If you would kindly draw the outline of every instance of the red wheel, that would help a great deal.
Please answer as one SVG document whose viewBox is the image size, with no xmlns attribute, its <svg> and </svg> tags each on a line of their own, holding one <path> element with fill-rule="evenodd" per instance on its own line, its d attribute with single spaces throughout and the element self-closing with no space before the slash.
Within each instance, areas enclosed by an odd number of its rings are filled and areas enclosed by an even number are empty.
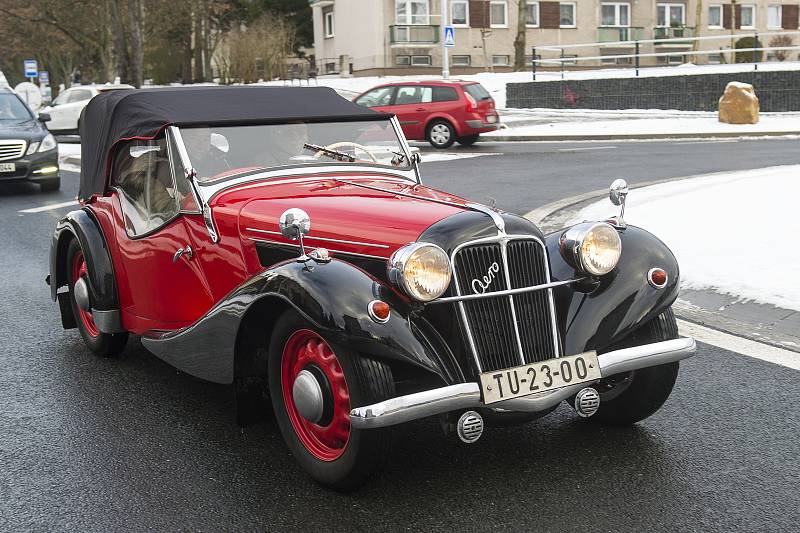
<svg viewBox="0 0 800 533">
<path fill-rule="evenodd" d="M 80 249 L 73 255 L 71 273 L 71 280 L 73 288 L 77 282 L 82 279 L 84 283 L 88 283 L 88 273 L 83 252 Z M 92 314 L 88 311 L 78 306 L 78 318 L 81 322 L 88 335 L 95 338 L 99 336 L 100 332 L 95 323 Z"/>
<path fill-rule="evenodd" d="M 91 311 L 92 297 L 89 272 L 90 266 L 77 238 L 69 243 L 66 260 L 66 269 L 71 307 L 76 324 L 87 347 L 95 354 L 106 357 L 114 356 L 123 350 L 128 338 L 128 333 L 106 333 L 101 331 L 95 322 Z M 79 305 L 75 292 L 79 292 L 82 305 Z"/>
<path fill-rule="evenodd" d="M 362 430 L 351 427 L 349 414 L 352 408 L 379 402 L 394 396 L 394 384 L 390 368 L 386 365 L 340 345 L 332 343 L 295 310 L 285 312 L 277 321 L 270 336 L 268 379 L 271 400 L 281 432 L 298 463 L 316 480 L 333 489 L 344 491 L 353 490 L 361 485 L 385 465 L 390 451 L 393 432 L 392 428 L 381 428 Z"/>
<path fill-rule="evenodd" d="M 350 395 L 342 368 L 335 354 L 326 341 L 316 333 L 306 328 L 295 332 L 286 342 L 281 359 L 281 377 L 283 398 L 290 421 L 301 443 L 313 455 L 323 461 L 333 461 L 343 454 L 349 441 L 350 433 Z M 298 378 L 303 372 L 309 373 L 319 386 L 323 404 L 327 403 L 327 413 L 324 405 L 318 421 L 314 423 L 301 415 L 295 402 L 294 394 L 295 384 Z"/>
</svg>

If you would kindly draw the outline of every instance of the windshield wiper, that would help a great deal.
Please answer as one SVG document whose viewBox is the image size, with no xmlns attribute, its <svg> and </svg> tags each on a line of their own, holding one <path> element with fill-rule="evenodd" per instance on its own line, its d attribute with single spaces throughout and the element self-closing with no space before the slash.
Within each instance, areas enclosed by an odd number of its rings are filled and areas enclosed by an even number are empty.
<svg viewBox="0 0 800 533">
<path fill-rule="evenodd" d="M 309 143 L 304 143 L 304 148 L 324 153 L 324 154 L 329 156 L 338 161 L 355 162 L 356 158 L 353 156 L 344 152 L 339 151 L 327 148 L 327 147 L 317 145 Z"/>
</svg>

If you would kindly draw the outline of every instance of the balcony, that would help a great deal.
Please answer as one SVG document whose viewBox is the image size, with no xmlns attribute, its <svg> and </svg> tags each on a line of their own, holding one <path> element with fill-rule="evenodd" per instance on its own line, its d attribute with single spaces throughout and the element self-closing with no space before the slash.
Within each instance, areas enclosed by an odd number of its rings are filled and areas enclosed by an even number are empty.
<svg viewBox="0 0 800 533">
<path fill-rule="evenodd" d="M 694 37 L 695 31 L 695 27 L 677 26 L 671 27 L 658 27 L 654 28 L 654 39 L 659 40 L 663 39 L 665 40 L 669 39 L 669 41 L 661 43 L 654 43 L 658 46 L 667 46 L 674 45 L 683 46 L 693 43 L 690 39 Z"/>
<path fill-rule="evenodd" d="M 642 27 L 618 27 L 602 26 L 598 28 L 598 42 L 603 43 L 612 43 L 620 41 L 634 41 L 643 39 L 644 32 Z"/>
<path fill-rule="evenodd" d="M 435 44 L 439 42 L 439 25 L 390 25 L 390 44 Z"/>
</svg>

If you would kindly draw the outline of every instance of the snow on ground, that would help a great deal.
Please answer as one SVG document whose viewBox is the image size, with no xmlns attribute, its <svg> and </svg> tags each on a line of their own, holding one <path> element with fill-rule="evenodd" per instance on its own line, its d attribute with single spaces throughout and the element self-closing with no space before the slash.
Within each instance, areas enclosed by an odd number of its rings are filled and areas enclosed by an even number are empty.
<svg viewBox="0 0 800 533">
<path fill-rule="evenodd" d="M 318 85 L 330 87 L 342 92 L 343 96 L 351 98 L 375 86 L 387 83 L 409 81 L 419 81 L 441 79 L 440 75 L 412 75 L 406 76 L 355 77 L 346 78 L 329 76 L 321 76 L 315 81 Z M 470 75 L 453 76 L 452 79 L 470 80 L 479 82 L 488 90 L 494 99 L 498 108 L 506 108 L 506 83 L 533 81 L 530 70 L 521 72 L 495 73 L 486 72 Z M 640 77 L 648 77 L 736 72 L 749 72 L 753 70 L 753 65 L 749 63 L 698 66 L 690 63 L 678 66 L 641 68 Z M 567 71 L 564 76 L 566 80 L 618 78 L 634 77 L 635 71 L 631 68 L 623 69 L 607 69 Z M 792 70 L 800 70 L 800 62 L 769 62 L 759 64 L 759 71 Z M 561 72 L 541 71 L 537 72 L 536 81 L 549 81 L 561 79 Z M 276 81 L 266 82 L 267 85 L 289 85 L 288 81 Z M 311 86 L 316 83 L 311 81 Z"/>
<path fill-rule="evenodd" d="M 80 170 L 80 165 L 74 163 L 75 159 L 79 160 L 81 155 L 81 145 L 78 143 L 74 144 L 70 143 L 58 143 L 59 163 L 60 168 L 68 171 L 79 172 Z M 66 161 L 68 157 L 71 161 Z"/>
<path fill-rule="evenodd" d="M 659 135 L 682 134 L 755 134 L 773 132 L 800 133 L 800 113 L 762 113 L 758 124 L 746 125 L 727 124 L 719 122 L 716 113 L 671 114 L 667 113 L 649 113 L 652 118 L 642 116 L 631 118 L 623 114 L 615 116 L 610 114 L 596 116 L 586 120 L 593 115 L 581 114 L 573 116 L 573 120 L 567 120 L 563 117 L 554 116 L 551 121 L 546 118 L 538 124 L 516 126 L 510 122 L 511 128 L 488 133 L 481 135 L 487 140 L 494 136 L 543 136 L 640 135 L 655 134 Z"/>
<path fill-rule="evenodd" d="M 647 229 L 664 241 L 675 253 L 681 268 L 682 287 L 689 289 L 707 289 L 800 312 L 800 284 L 797 280 L 797 266 L 800 255 L 796 243 L 800 236 L 800 218 L 796 217 L 797 201 L 800 196 L 800 165 L 794 165 L 708 175 L 636 189 L 628 193 L 625 222 Z M 589 206 L 577 213 L 572 223 L 587 220 L 602 220 L 619 212 L 606 198 Z"/>
<path fill-rule="evenodd" d="M 487 153 L 489 152 L 471 153 L 467 152 L 457 153 L 440 152 L 427 152 L 421 155 L 423 165 L 425 164 L 423 163 L 448 161 L 452 160 L 473 158 L 487 156 L 495 156 L 504 155 L 501 153 Z"/>
</svg>

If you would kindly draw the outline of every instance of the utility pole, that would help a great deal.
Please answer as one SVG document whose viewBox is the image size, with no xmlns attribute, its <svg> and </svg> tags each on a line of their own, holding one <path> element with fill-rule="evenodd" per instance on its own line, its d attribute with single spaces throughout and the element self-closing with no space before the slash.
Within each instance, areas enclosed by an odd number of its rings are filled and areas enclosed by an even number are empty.
<svg viewBox="0 0 800 533">
<path fill-rule="evenodd" d="M 737 0 L 731 0 L 731 29 L 730 27 L 731 35 L 731 64 L 736 63 L 735 40 L 736 26 L 737 21 L 736 16 L 736 12 Z"/>
<path fill-rule="evenodd" d="M 448 48 L 445 42 L 445 33 L 448 23 L 447 8 L 448 4 L 447 0 L 441 0 L 441 8 L 442 12 L 441 17 L 441 29 L 442 51 L 442 76 L 445 80 L 449 78 L 449 61 Z"/>
</svg>

